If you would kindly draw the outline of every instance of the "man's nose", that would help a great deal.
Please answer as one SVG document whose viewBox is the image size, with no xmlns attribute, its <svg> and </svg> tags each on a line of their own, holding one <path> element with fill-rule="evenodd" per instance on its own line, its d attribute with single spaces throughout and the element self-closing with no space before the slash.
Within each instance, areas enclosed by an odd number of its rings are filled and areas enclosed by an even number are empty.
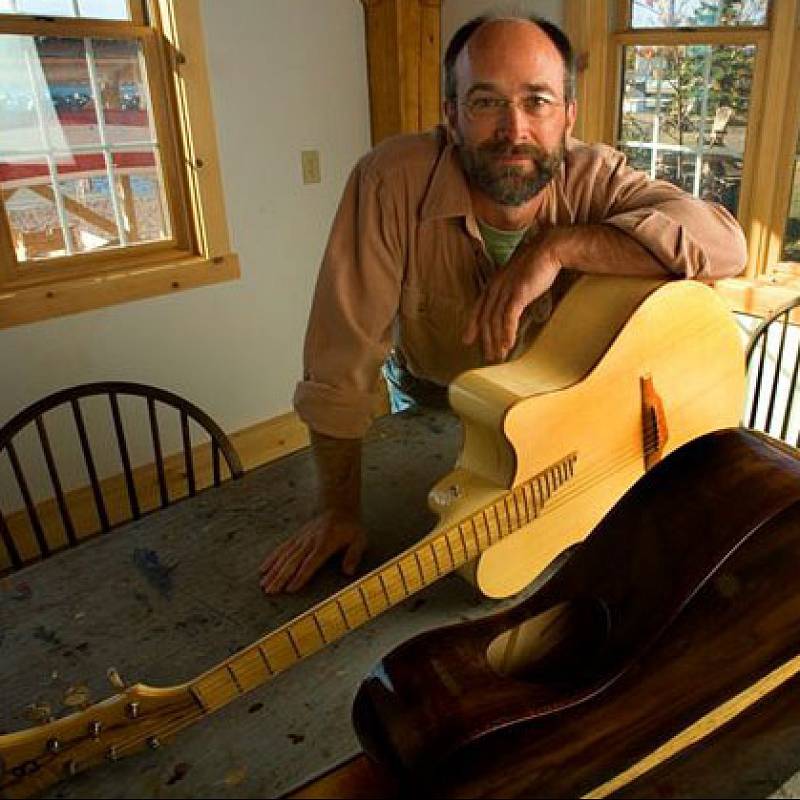
<svg viewBox="0 0 800 800">
<path fill-rule="evenodd" d="M 528 141 L 531 137 L 530 126 L 530 119 L 526 113 L 517 103 L 509 103 L 503 110 L 498 122 L 498 133 L 512 142 Z"/>
</svg>

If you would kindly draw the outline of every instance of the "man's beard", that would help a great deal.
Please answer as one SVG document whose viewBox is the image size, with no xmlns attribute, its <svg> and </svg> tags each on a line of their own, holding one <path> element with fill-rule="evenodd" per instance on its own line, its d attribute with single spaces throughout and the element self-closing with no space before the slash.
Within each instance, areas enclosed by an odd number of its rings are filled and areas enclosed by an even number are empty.
<svg viewBox="0 0 800 800">
<path fill-rule="evenodd" d="M 459 144 L 458 151 L 463 169 L 470 183 L 501 205 L 521 206 L 538 194 L 552 179 L 564 160 L 565 145 L 563 140 L 555 150 L 548 152 L 535 145 L 514 145 L 504 142 L 490 142 L 471 147 Z M 533 169 L 527 166 L 498 164 L 497 159 L 504 156 L 527 156 Z"/>
</svg>

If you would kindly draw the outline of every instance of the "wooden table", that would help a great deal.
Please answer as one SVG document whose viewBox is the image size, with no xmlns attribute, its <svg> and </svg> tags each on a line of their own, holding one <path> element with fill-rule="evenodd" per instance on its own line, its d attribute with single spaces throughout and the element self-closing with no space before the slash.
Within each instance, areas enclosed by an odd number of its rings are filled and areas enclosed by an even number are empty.
<svg viewBox="0 0 800 800">
<path fill-rule="evenodd" d="M 309 452 L 303 451 L 248 473 L 242 480 L 230 482 L 13 575 L 0 583 L 0 730 L 13 731 L 30 726 L 30 704 L 46 705 L 59 717 L 83 694 L 95 702 L 115 692 L 104 678 L 112 665 L 127 682 L 166 686 L 190 679 L 347 584 L 336 563 L 328 566 L 312 587 L 297 595 L 267 599 L 258 590 L 258 567 L 266 551 L 292 532 L 310 514 L 314 475 Z M 350 704 L 361 677 L 381 654 L 420 630 L 491 611 L 498 604 L 479 598 L 468 584 L 453 574 L 398 607 L 180 735 L 166 747 L 90 771 L 52 789 L 52 797 L 265 797 L 278 795 L 358 749 L 350 724 Z M 373 541 L 363 569 L 372 569 L 429 531 L 435 521 L 425 502 L 431 484 L 451 469 L 460 444 L 460 423 L 448 413 L 427 411 L 385 418 L 377 424 L 365 447 L 365 516 Z"/>
<path fill-rule="evenodd" d="M 227 484 L 18 573 L 0 583 L 0 730 L 11 731 L 30 726 L 29 707 L 38 703 L 60 716 L 84 695 L 95 702 L 113 693 L 104 676 L 111 665 L 128 681 L 166 686 L 190 679 L 345 585 L 336 564 L 325 569 L 311 588 L 297 595 L 267 599 L 258 591 L 258 566 L 264 553 L 309 516 L 313 481 L 309 452 L 303 451 L 251 472 L 240 481 Z M 488 613 L 506 605 L 480 599 L 460 577 L 448 576 L 384 615 L 183 733 L 164 747 L 80 775 L 51 789 L 50 797 L 275 797 L 357 753 L 358 745 L 350 725 L 350 704 L 361 677 L 380 656 L 420 630 Z M 800 695 L 795 681 L 705 743 L 626 788 L 619 796 L 676 797 L 724 796 L 743 797 L 800 797 Z M 363 569 L 372 569 L 431 529 L 434 520 L 425 503 L 429 487 L 452 467 L 460 442 L 459 422 L 443 412 L 425 412 L 385 418 L 377 424 L 365 447 L 365 515 L 373 540 Z"/>
</svg>

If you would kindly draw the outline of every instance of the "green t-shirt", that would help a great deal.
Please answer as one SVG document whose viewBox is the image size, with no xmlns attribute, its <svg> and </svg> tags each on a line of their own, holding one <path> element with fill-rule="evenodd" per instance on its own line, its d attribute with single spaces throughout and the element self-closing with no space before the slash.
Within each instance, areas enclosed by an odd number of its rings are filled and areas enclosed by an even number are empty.
<svg viewBox="0 0 800 800">
<path fill-rule="evenodd" d="M 516 248 L 527 232 L 527 228 L 510 231 L 497 229 L 478 219 L 477 223 L 487 251 L 495 264 L 499 267 L 505 266 L 512 256 Z"/>
</svg>

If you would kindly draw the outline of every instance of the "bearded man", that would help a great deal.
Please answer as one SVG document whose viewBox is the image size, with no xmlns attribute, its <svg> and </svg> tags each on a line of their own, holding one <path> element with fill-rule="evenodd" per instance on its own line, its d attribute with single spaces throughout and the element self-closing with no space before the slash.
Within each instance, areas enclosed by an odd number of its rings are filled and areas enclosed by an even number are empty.
<svg viewBox="0 0 800 800">
<path fill-rule="evenodd" d="M 381 369 L 391 349 L 389 375 L 421 402 L 441 402 L 446 385 L 463 370 L 502 360 L 536 334 L 575 273 L 712 279 L 740 273 L 747 253 L 740 226 L 724 208 L 691 197 L 679 189 L 628 167 L 622 154 L 604 145 L 589 145 L 570 138 L 576 115 L 573 53 L 567 37 L 552 24 L 536 19 L 479 19 L 468 22 L 454 36 L 445 53 L 445 127 L 428 134 L 398 136 L 379 145 L 357 164 L 346 186 L 320 270 L 305 342 L 304 375 L 295 393 L 295 408 L 309 427 L 319 478 L 319 504 L 316 516 L 263 561 L 261 583 L 264 593 L 299 590 L 329 557 L 342 552 L 344 573 L 353 574 L 368 541 L 360 519 L 360 441 L 382 405 Z"/>
</svg>

